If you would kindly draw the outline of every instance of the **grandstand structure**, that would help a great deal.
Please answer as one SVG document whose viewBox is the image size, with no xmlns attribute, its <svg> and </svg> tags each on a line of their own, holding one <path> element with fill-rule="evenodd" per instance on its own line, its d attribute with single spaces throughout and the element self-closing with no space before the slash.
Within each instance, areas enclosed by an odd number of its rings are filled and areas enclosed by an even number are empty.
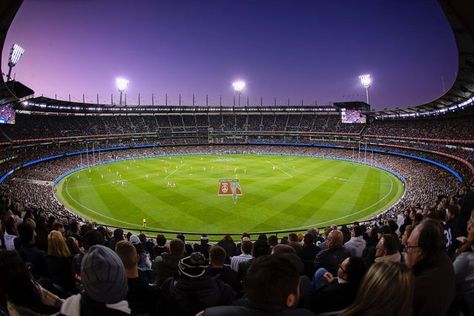
<svg viewBox="0 0 474 316">
<path fill-rule="evenodd" d="M 474 22 L 466 12 L 472 12 L 470 1 L 440 0 L 440 4 L 452 28 L 458 48 L 459 66 L 456 79 L 451 89 L 438 99 L 428 103 L 412 107 L 380 111 L 370 111 L 366 103 L 339 103 L 318 106 L 300 105 L 278 105 L 268 106 L 252 105 L 239 107 L 216 105 L 131 105 L 123 106 L 59 100 L 43 97 L 34 97 L 32 91 L 18 82 L 4 82 L 3 76 L 0 82 L 0 105 L 13 104 L 16 110 L 16 125 L 0 125 L 0 175 L 4 187 L 15 186 L 14 175 L 20 173 L 24 179 L 38 177 L 38 171 L 49 174 L 51 169 L 30 167 L 29 161 L 50 156 L 62 159 L 70 159 L 62 155 L 67 152 L 85 150 L 95 152 L 100 148 L 113 148 L 119 146 L 129 154 L 133 147 L 152 146 L 166 149 L 170 147 L 186 152 L 190 146 L 204 146 L 217 148 L 221 146 L 271 146 L 278 151 L 306 146 L 323 150 L 338 150 L 342 153 L 365 152 L 358 157 L 367 157 L 367 152 L 385 157 L 392 154 L 418 157 L 415 165 L 419 166 L 420 159 L 441 164 L 460 176 L 456 179 L 463 184 L 471 184 L 474 172 Z M 6 0 L 0 4 L 0 45 L 3 46 L 8 29 L 22 1 Z M 347 124 L 341 122 L 341 108 L 362 108 L 368 117 L 367 124 Z M 454 181 L 445 181 L 450 185 Z M 77 164 L 77 159 L 71 165 Z"/>
</svg>

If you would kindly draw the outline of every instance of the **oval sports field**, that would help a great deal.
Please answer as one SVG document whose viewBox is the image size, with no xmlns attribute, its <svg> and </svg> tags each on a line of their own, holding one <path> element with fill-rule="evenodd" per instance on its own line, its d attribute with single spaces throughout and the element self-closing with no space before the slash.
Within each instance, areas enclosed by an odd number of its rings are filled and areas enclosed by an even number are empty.
<svg viewBox="0 0 474 316">
<path fill-rule="evenodd" d="M 390 207 L 401 197 L 404 191 L 404 185 L 396 176 L 384 170 L 358 163 L 331 159 L 299 156 L 227 154 L 223 155 L 196 154 L 181 156 L 167 156 L 118 161 L 90 167 L 70 174 L 59 181 L 55 189 L 57 198 L 69 209 L 86 218 L 103 224 L 136 229 L 143 227 L 143 219 L 146 219 L 146 228 L 151 229 L 188 232 L 223 233 L 258 232 L 285 230 L 302 230 L 308 227 L 320 227 L 336 224 L 348 223 L 370 217 Z M 217 193 L 231 192 L 229 184 L 237 193 L 239 187 L 241 195 L 233 194 L 221 195 Z M 220 180 L 238 179 L 234 183 L 220 184 Z"/>
</svg>

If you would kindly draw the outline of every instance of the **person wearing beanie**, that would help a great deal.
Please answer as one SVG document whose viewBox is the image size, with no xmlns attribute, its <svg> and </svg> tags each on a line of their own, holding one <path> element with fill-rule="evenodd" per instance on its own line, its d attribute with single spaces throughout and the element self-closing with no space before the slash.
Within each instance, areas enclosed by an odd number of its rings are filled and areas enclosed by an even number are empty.
<svg viewBox="0 0 474 316">
<path fill-rule="evenodd" d="M 109 248 L 101 245 L 95 245 L 90 248 L 83 258 L 81 270 L 81 278 L 84 289 L 83 293 L 69 297 L 63 304 L 61 308 L 61 315 L 69 316 L 96 315 L 100 316 L 111 315 L 127 315 L 131 313 L 128 303 L 125 299 L 128 291 L 127 278 L 123 263 L 116 253 Z"/>
<path fill-rule="evenodd" d="M 167 310 L 165 314 L 172 315 L 193 316 L 200 311 L 208 307 L 222 305 L 231 304 L 236 296 L 235 292 L 230 286 L 218 279 L 213 278 L 206 273 L 209 264 L 203 254 L 196 252 L 189 256 L 181 259 L 178 264 L 178 276 L 169 278 L 164 282 L 161 288 L 164 301 L 164 305 Z"/>
</svg>

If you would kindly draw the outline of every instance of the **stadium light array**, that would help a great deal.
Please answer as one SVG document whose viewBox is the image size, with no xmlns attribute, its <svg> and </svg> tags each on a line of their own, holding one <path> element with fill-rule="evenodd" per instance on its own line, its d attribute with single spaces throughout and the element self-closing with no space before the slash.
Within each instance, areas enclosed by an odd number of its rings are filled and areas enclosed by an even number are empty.
<svg viewBox="0 0 474 316">
<path fill-rule="evenodd" d="M 120 99 L 119 104 L 122 105 L 123 92 L 127 89 L 129 81 L 129 80 L 120 77 L 116 79 L 116 82 L 117 88 L 120 93 Z"/>
<path fill-rule="evenodd" d="M 25 51 L 22 47 L 17 44 L 14 44 L 10 52 L 9 61 L 8 63 L 9 69 L 7 77 L 7 81 L 10 81 L 11 79 L 11 73 L 12 69 L 19 61 L 21 57 Z"/>
<path fill-rule="evenodd" d="M 232 84 L 234 91 L 241 93 L 244 89 L 246 85 L 245 81 L 241 80 L 236 80 L 238 81 L 234 81 Z"/>
<path fill-rule="evenodd" d="M 237 80 L 232 83 L 232 84 L 234 91 L 237 92 L 238 96 L 238 104 L 240 107 L 240 102 L 241 92 L 245 89 L 246 85 L 245 81 L 241 80 Z M 234 106 L 235 104 L 235 97 L 234 99 Z"/>
<path fill-rule="evenodd" d="M 369 103 L 369 89 L 371 85 L 372 81 L 371 75 L 369 74 L 364 74 L 359 76 L 360 81 L 362 85 L 366 90 L 366 101 L 368 105 Z"/>
</svg>

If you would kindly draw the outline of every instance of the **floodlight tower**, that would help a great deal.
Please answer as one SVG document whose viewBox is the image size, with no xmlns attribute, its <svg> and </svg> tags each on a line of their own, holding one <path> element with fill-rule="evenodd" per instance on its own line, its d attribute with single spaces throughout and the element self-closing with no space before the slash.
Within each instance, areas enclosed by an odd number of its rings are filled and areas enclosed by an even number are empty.
<svg viewBox="0 0 474 316">
<path fill-rule="evenodd" d="M 241 93 L 244 89 L 246 85 L 245 81 L 241 80 L 237 80 L 232 83 L 232 84 L 234 91 L 237 92 L 238 96 L 238 106 L 240 106 L 240 101 Z M 235 101 L 234 102 L 235 104 Z"/>
<path fill-rule="evenodd" d="M 18 62 L 25 51 L 22 47 L 17 44 L 14 44 L 11 49 L 8 63 L 9 69 L 7 77 L 7 81 L 10 81 L 11 79 L 11 75 L 12 69 Z"/>
<path fill-rule="evenodd" d="M 122 105 L 122 99 L 123 93 L 127 88 L 129 82 L 130 81 L 124 78 L 118 78 L 116 79 L 116 83 L 119 93 L 120 91 L 120 98 L 119 105 Z"/>
<path fill-rule="evenodd" d="M 372 81 L 370 74 L 363 74 L 365 75 L 360 75 L 359 78 L 363 87 L 366 89 L 366 101 L 368 105 L 369 103 L 369 89 L 371 85 Z"/>
</svg>

